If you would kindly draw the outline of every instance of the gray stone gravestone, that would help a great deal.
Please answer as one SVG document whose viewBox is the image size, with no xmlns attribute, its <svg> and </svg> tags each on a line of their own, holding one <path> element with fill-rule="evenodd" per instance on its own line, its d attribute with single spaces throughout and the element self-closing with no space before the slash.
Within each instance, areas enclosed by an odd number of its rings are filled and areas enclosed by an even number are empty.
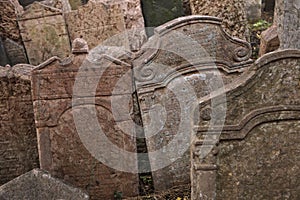
<svg viewBox="0 0 300 200">
<path fill-rule="evenodd" d="M 192 146 L 192 200 L 207 199 L 220 199 L 224 200 L 237 199 L 296 199 L 300 196 L 299 187 L 300 174 L 299 169 L 300 162 L 299 155 L 300 148 L 298 144 L 300 140 L 300 89 L 299 82 L 300 72 L 299 68 L 300 60 L 300 50 L 282 50 L 267 54 L 257 60 L 250 70 L 233 83 L 226 85 L 224 91 L 220 91 L 200 102 L 199 110 L 200 116 L 207 112 L 207 108 L 221 110 L 226 106 L 226 119 L 222 125 L 212 126 L 204 120 L 200 121 L 195 127 L 197 137 Z M 211 106 L 211 101 L 219 101 L 215 107 Z M 210 113 L 211 118 L 216 119 L 218 114 Z"/>
<path fill-rule="evenodd" d="M 251 54 L 251 49 L 249 44 L 243 40 L 234 39 L 224 32 L 221 27 L 221 20 L 215 17 L 201 16 L 189 16 L 176 19 L 156 28 L 154 36 L 144 45 L 140 55 L 134 62 L 134 68 L 135 80 L 148 149 L 151 168 L 154 181 L 154 186 L 156 190 L 164 190 L 180 184 L 188 184 L 190 181 L 190 158 L 188 150 L 191 136 L 193 131 L 190 124 L 193 120 L 189 114 L 193 106 L 197 99 L 207 95 L 215 89 L 233 81 L 244 72 L 252 61 L 249 58 Z"/>
</svg>

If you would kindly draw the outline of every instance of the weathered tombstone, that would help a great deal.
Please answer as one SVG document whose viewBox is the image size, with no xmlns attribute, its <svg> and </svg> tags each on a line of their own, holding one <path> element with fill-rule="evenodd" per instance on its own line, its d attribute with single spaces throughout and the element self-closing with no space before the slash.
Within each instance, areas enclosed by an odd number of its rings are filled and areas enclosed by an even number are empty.
<svg viewBox="0 0 300 200">
<path fill-rule="evenodd" d="M 2 63 L 13 65 L 20 63 L 26 63 L 28 62 L 26 56 L 23 45 L 21 43 L 21 38 L 17 22 L 17 14 L 21 14 L 23 10 L 21 6 L 19 5 L 17 0 L 8 0 L 6 1 L 1 1 L 0 4 L 0 24 L 1 28 L 0 35 L 2 38 L 2 50 L 6 52 L 5 53 L 7 57 L 6 61 L 2 60 L 1 61 L 2 65 L 5 65 Z"/>
<path fill-rule="evenodd" d="M 133 159 L 122 156 L 122 152 L 130 152 L 135 156 L 136 148 L 135 133 L 132 126 L 125 129 L 119 126 L 131 122 L 131 116 L 119 114 L 119 108 L 128 109 L 132 106 L 131 100 L 126 101 L 132 94 L 132 79 L 130 75 L 131 65 L 127 63 L 131 55 L 117 47 L 96 47 L 88 54 L 78 54 L 78 52 L 87 52 L 86 43 L 80 40 L 74 41 L 74 45 L 79 48 L 74 50 L 75 56 L 63 60 L 53 57 L 33 70 L 32 84 L 33 88 L 33 101 L 37 126 L 37 133 L 39 140 L 39 151 L 41 168 L 47 170 L 54 176 L 62 179 L 80 188 L 87 190 L 92 199 L 113 199 L 115 195 L 126 197 L 138 195 L 138 174 L 130 173 L 130 169 L 137 173 L 137 158 Z M 132 166 L 129 170 L 123 169 L 128 162 Z M 114 100 L 121 103 L 113 105 Z M 119 53 L 121 57 L 113 58 Z M 113 151 L 115 147 L 117 152 Z"/>
<path fill-rule="evenodd" d="M 90 48 L 91 49 L 99 45 L 104 41 L 112 37 L 117 34 L 121 33 L 125 31 L 125 25 L 123 13 L 121 9 L 121 5 L 117 4 L 110 6 L 106 6 L 103 3 L 95 1 L 89 1 L 88 4 L 82 6 L 75 10 L 65 14 L 67 24 L 70 37 L 72 41 L 77 38 L 82 38 L 87 41 Z M 112 46 L 125 46 L 129 48 L 128 39 L 124 36 L 119 38 L 114 37 L 110 44 Z"/>
<path fill-rule="evenodd" d="M 287 49 L 289 48 L 300 49 L 300 1 L 298 0 L 276 0 L 274 19 L 274 23 L 277 27 L 278 34 L 280 42 L 280 49 Z"/>
<path fill-rule="evenodd" d="M 0 2 L 0 17 L 1 15 L 0 22 L 0 26 L 1 28 L 0 35 L 2 38 L 3 39 L 8 38 L 15 41 L 21 41 L 21 37 L 19 31 L 17 22 L 16 17 L 17 19 L 16 13 L 16 9 L 13 1 L 9 0 L 5 0 Z"/>
<path fill-rule="evenodd" d="M 10 62 L 9 63 L 9 64 L 14 65 L 21 63 L 28 63 L 24 48 L 23 46 L 12 40 L 8 39 L 7 39 L 3 41 L 4 48 L 5 46 L 6 53 Z"/>
<path fill-rule="evenodd" d="M 38 2 L 34 2 L 34 3 L 25 8 L 24 13 L 18 17 L 18 22 L 23 42 L 25 46 L 27 54 L 30 64 L 37 65 L 48 59 L 53 56 L 66 57 L 70 54 L 70 43 L 64 19 L 61 10 L 56 8 L 50 7 Z"/>
<path fill-rule="evenodd" d="M 244 0 L 234 0 L 236 1 L 228 0 L 218 0 L 214 1 L 200 0 L 190 0 L 191 8 L 193 15 L 206 15 L 218 17 L 223 20 L 223 27 L 226 32 L 233 36 L 243 39 L 248 39 L 249 35 L 247 25 L 247 20 Z"/>
<path fill-rule="evenodd" d="M 4 67 L 0 67 L 0 124 L 0 156 L 0 185 L 1 185 L 39 166 L 36 133 L 34 121 L 34 116 L 31 96 L 30 73 L 33 67 L 28 65 L 20 65 L 22 64 L 12 67 L 8 66 Z"/>
<path fill-rule="evenodd" d="M 62 199 L 83 200 L 88 200 L 89 196 L 84 192 L 65 183 L 60 180 L 53 178 L 51 175 L 44 171 L 39 169 L 35 169 L 22 175 L 0 187 L 0 199 L 6 200 L 7 199 L 41 199 L 39 200 L 46 199 Z"/>
<path fill-rule="evenodd" d="M 209 94 L 213 90 L 233 81 L 244 71 L 251 62 L 249 58 L 251 54 L 251 49 L 249 44 L 243 40 L 234 39 L 224 32 L 221 27 L 221 20 L 215 17 L 201 16 L 190 16 L 176 19 L 161 26 L 155 29 L 155 35 L 144 45 L 140 55 L 134 62 L 134 68 L 135 80 L 147 144 L 155 190 L 162 190 L 183 184 L 190 184 L 190 155 L 188 151 L 191 137 L 193 130 L 191 124 L 193 118 L 189 115 L 192 111 L 193 105 L 199 98 Z"/>
<path fill-rule="evenodd" d="M 300 171 L 299 147 L 300 137 L 300 87 L 299 83 L 300 71 L 300 50 L 282 50 L 267 54 L 256 61 L 255 65 L 238 80 L 226 86 L 224 91 L 218 92 L 200 102 L 200 115 L 211 107 L 211 101 L 220 101 L 214 109 L 223 109 L 226 104 L 226 119 L 223 126 L 215 126 L 208 129 L 209 124 L 203 120 L 196 126 L 197 136 L 192 149 L 192 200 L 209 199 L 298 199 L 300 195 L 299 189 Z M 214 149 L 208 154 L 204 154 L 204 149 Z M 227 99 L 219 100 L 225 94 Z M 222 134 L 216 135 L 217 131 Z"/>
<path fill-rule="evenodd" d="M 97 2 L 101 2 L 104 3 L 109 6 L 115 6 L 119 4 L 121 8 L 123 14 L 125 25 L 126 31 L 127 32 L 120 37 L 122 37 L 127 36 L 129 41 L 130 50 L 132 51 L 136 51 L 140 49 L 141 47 L 145 42 L 147 37 L 145 32 L 144 23 L 143 13 L 142 12 L 140 0 L 97 0 Z"/>
</svg>

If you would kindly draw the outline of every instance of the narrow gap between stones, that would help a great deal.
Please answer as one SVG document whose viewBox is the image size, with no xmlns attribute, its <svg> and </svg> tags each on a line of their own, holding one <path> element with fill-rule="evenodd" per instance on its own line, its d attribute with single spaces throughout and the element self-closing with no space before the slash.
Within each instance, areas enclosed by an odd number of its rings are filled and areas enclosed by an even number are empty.
<svg viewBox="0 0 300 200">
<path fill-rule="evenodd" d="M 143 125 L 140 109 L 134 78 L 133 78 L 133 82 L 134 92 L 132 96 L 133 100 L 133 114 L 134 112 L 133 120 L 135 123 L 136 129 L 135 127 L 136 133 L 136 144 L 137 148 L 138 166 L 139 172 L 143 173 L 139 173 L 139 194 L 143 196 L 149 194 L 154 193 L 154 187 L 152 173 L 151 171 L 151 167 L 149 159 L 147 146 Z M 143 171 L 149 171 L 147 172 L 142 172 Z M 133 73 L 132 77 L 134 77 Z"/>
</svg>

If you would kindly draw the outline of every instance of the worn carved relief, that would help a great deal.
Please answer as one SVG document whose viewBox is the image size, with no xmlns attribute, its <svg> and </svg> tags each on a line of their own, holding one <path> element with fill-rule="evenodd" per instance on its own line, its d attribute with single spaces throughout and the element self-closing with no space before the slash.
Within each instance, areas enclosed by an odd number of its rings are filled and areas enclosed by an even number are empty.
<svg viewBox="0 0 300 200">
<path fill-rule="evenodd" d="M 200 159 L 196 157 L 192 159 L 192 175 L 193 179 L 192 192 L 193 199 L 199 199 L 201 195 L 206 195 L 210 198 L 223 199 L 236 199 L 240 198 L 251 199 L 255 198 L 264 199 L 275 198 L 273 197 L 283 198 L 283 193 L 292 198 L 299 196 L 298 188 L 296 181 L 299 177 L 299 173 L 295 172 L 293 176 L 287 178 L 286 174 L 279 173 L 280 169 L 279 163 L 287 163 L 285 153 L 289 154 L 289 159 L 291 162 L 286 169 L 291 174 L 293 170 L 298 165 L 297 156 L 298 147 L 289 145 L 299 140 L 299 133 L 300 93 L 299 77 L 300 52 L 296 50 L 285 50 L 268 54 L 258 59 L 248 72 L 244 74 L 235 82 L 225 86 L 226 102 L 220 103 L 217 107 L 225 103 L 227 104 L 226 119 L 223 126 L 216 126 L 209 130 L 209 122 L 202 120 L 195 128 L 197 131 L 197 137 L 201 142 L 203 134 L 213 134 L 214 131 L 220 131 L 219 142 L 219 152 L 216 156 L 215 162 L 217 170 L 211 175 L 213 180 L 209 190 L 197 182 L 203 180 L 202 175 L 206 171 L 196 166 L 203 165 Z M 200 113 L 210 104 L 211 100 L 217 99 L 221 93 L 217 93 L 213 96 L 209 97 L 200 104 Z M 197 154 L 196 146 L 199 141 L 194 142 L 193 155 Z M 291 181 L 289 186 L 285 185 L 285 181 Z M 276 185 L 282 186 L 278 190 Z M 265 181 L 272 184 L 263 184 Z M 212 195 L 211 191 L 216 191 Z"/>
<path fill-rule="evenodd" d="M 93 130 L 97 130 L 95 124 L 99 124 L 107 139 L 112 143 L 112 145 L 130 152 L 136 152 L 135 134 L 134 129 L 126 129 L 132 131 L 126 134 L 124 129 L 120 128 L 120 124 L 125 124 L 131 120 L 130 116 L 122 115 L 118 115 L 113 112 L 113 108 L 112 101 L 116 99 L 123 99 L 132 95 L 132 90 L 127 89 L 132 87 L 132 76 L 126 76 L 132 65 L 127 63 L 132 54 L 123 51 L 116 47 L 98 47 L 88 54 L 77 54 L 64 60 L 55 57 L 38 66 L 33 72 L 32 84 L 33 86 L 33 102 L 36 115 L 35 116 L 39 141 L 39 151 L 41 168 L 47 170 L 56 177 L 60 178 L 76 186 L 85 190 L 89 193 L 91 199 L 113 199 L 115 192 L 122 193 L 123 197 L 133 196 L 138 195 L 138 175 L 121 171 L 111 168 L 105 163 L 100 162 L 99 158 L 95 152 L 91 151 L 90 147 L 103 147 L 103 141 L 97 139 L 86 142 L 83 138 L 89 139 L 88 134 L 93 134 Z M 133 166 L 137 167 L 137 160 L 129 161 Z M 123 84 L 118 84 L 122 76 L 124 79 Z M 119 52 L 120 56 L 115 58 L 114 55 Z M 128 110 L 133 105 L 129 103 Z M 116 159 L 112 157 L 106 159 L 111 160 Z M 111 146 L 106 146 L 108 151 Z M 91 114 L 95 111 L 95 117 Z M 79 128 L 85 126 L 84 130 Z M 127 105 L 122 105 L 123 109 Z M 76 84 L 79 84 L 75 90 Z M 101 152 L 97 153 L 101 156 Z"/>
<path fill-rule="evenodd" d="M 174 163 L 153 172 L 154 186 L 156 190 L 162 190 L 177 185 L 189 183 L 190 179 L 189 172 L 189 163 L 190 156 L 185 145 L 188 143 L 193 131 L 190 124 L 193 120 L 193 116 L 189 113 L 193 113 L 194 105 L 197 99 L 207 95 L 226 84 L 230 83 L 242 74 L 252 62 L 250 58 L 251 52 L 250 46 L 247 42 L 232 38 L 223 31 L 221 27 L 221 20 L 215 17 L 201 16 L 190 16 L 176 19 L 161 26 L 155 29 L 155 34 L 143 47 L 138 58 L 134 62 L 134 71 L 138 95 L 147 142 L 147 147 L 150 152 L 156 152 L 160 149 L 168 148 L 175 141 L 176 135 L 184 137 L 182 145 L 178 145 L 176 150 L 172 151 L 185 152 L 182 155 L 166 156 L 165 160 L 156 160 L 150 156 L 150 161 L 153 169 L 170 160 L 174 160 Z"/>
</svg>

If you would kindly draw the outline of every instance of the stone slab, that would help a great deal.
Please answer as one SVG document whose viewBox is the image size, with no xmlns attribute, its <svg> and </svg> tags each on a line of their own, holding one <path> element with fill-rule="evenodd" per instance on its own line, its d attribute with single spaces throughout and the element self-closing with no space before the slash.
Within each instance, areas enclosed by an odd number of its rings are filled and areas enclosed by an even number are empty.
<svg viewBox="0 0 300 200">
<path fill-rule="evenodd" d="M 128 37 L 112 37 L 125 31 L 125 25 L 123 13 L 120 4 L 116 4 L 111 6 L 106 6 L 102 3 L 97 1 L 89 1 L 88 4 L 82 6 L 77 9 L 70 12 L 65 15 L 69 33 L 71 41 L 77 38 L 81 38 L 87 41 L 89 48 L 92 49 L 96 47 L 111 37 L 111 46 L 128 46 Z"/>
<path fill-rule="evenodd" d="M 72 186 L 66 184 L 60 180 L 52 177 L 49 173 L 39 169 L 35 169 L 22 175 L 0 187 L 0 199 L 51 199 L 88 200 L 89 196 L 84 192 Z"/>
<path fill-rule="evenodd" d="M 126 75 L 131 69 L 131 64 L 128 64 L 128 59 L 133 55 L 117 47 L 98 47 L 91 50 L 89 54 L 77 54 L 64 60 L 54 57 L 34 69 L 32 81 L 33 89 L 33 102 L 37 127 L 37 133 L 39 140 L 39 151 L 41 168 L 47 170 L 54 176 L 62 179 L 78 187 L 86 190 L 92 199 L 113 199 L 116 192 L 124 197 L 138 196 L 138 174 L 130 173 L 122 167 L 129 163 L 133 167 L 129 170 L 137 171 L 137 160 L 124 156 L 119 153 L 125 150 L 135 155 L 136 149 L 135 132 L 133 127 L 126 128 L 123 124 L 131 120 L 130 115 L 123 115 L 119 112 L 121 108 L 129 111 L 132 106 L 131 99 L 133 81 L 131 76 Z M 99 146 L 107 150 L 107 154 L 96 151 Z M 125 102 L 114 106 L 113 101 L 119 102 L 119 99 L 125 99 Z M 111 147 L 117 147 L 118 151 L 110 151 Z M 96 138 L 102 136 L 98 133 L 104 133 L 103 139 Z M 92 116 L 94 107 L 96 117 Z M 97 130 L 97 134 L 92 132 Z M 111 164 L 106 162 L 116 163 Z"/>
<path fill-rule="evenodd" d="M 12 66 L 17 64 L 24 63 L 28 63 L 25 51 L 24 46 L 17 43 L 10 39 L 6 39 L 3 43 L 6 51 L 6 53 L 10 62 L 9 62 Z"/>
<path fill-rule="evenodd" d="M 280 49 L 287 49 L 291 48 L 296 49 L 300 49 L 300 1 L 298 0 L 289 0 L 285 1 L 281 0 L 276 0 L 274 18 L 274 23 L 278 28 L 278 35 L 280 43 Z"/>
<path fill-rule="evenodd" d="M 38 2 L 34 2 L 34 3 L 27 7 L 26 8 L 21 16 L 19 16 L 18 22 L 23 42 L 24 43 L 29 61 L 30 64 L 37 65 L 43 62 L 53 56 L 58 56 L 62 58 L 67 57 L 70 53 L 70 43 L 64 19 L 61 10 L 51 7 L 45 5 Z"/>
<path fill-rule="evenodd" d="M 247 17 L 245 7 L 245 0 L 218 0 L 214 1 L 200 0 L 190 0 L 191 9 L 193 15 L 206 15 L 218 17 L 223 20 L 223 29 L 227 32 L 232 36 L 237 37 L 241 39 L 248 39 L 249 35 L 247 27 Z"/>
<path fill-rule="evenodd" d="M 134 60 L 134 69 L 135 81 L 148 149 L 153 178 L 155 190 L 165 190 L 183 184 L 188 184 L 190 181 L 190 157 L 186 143 L 189 144 L 193 131 L 190 124 L 193 120 L 189 114 L 193 109 L 193 105 L 198 99 L 210 94 L 213 90 L 218 88 L 233 81 L 245 71 L 252 62 L 249 58 L 251 52 L 249 44 L 244 41 L 234 39 L 224 33 L 221 27 L 221 20 L 213 17 L 199 16 L 189 16 L 176 19 L 161 26 L 155 29 L 155 34 L 142 48 L 141 55 Z M 183 137 L 178 142 L 175 137 Z"/>
<path fill-rule="evenodd" d="M 199 110 L 200 115 L 206 112 L 207 108 L 222 110 L 226 103 L 226 117 L 223 125 L 214 126 L 209 128 L 210 124 L 204 120 L 194 127 L 197 131 L 197 138 L 194 143 L 191 152 L 193 156 L 192 163 L 192 199 L 198 199 L 202 196 L 219 199 L 237 199 L 241 198 L 250 199 L 267 199 L 275 197 L 282 198 L 285 194 L 291 198 L 299 196 L 298 184 L 299 174 L 297 170 L 299 163 L 298 155 L 299 147 L 293 144 L 299 140 L 300 111 L 299 84 L 299 74 L 300 52 L 296 50 L 282 50 L 266 54 L 257 60 L 250 70 L 235 82 L 225 86 L 225 91 L 218 92 L 200 103 Z M 210 105 L 213 100 L 218 100 L 219 104 L 213 108 Z M 227 95 L 225 100 L 221 98 L 223 92 Z M 203 184 L 198 183 L 203 179 L 208 180 Z M 212 150 L 205 154 L 204 148 Z"/>
<path fill-rule="evenodd" d="M 35 127 L 32 100 L 31 95 L 30 74 L 33 66 L 25 65 L 17 65 L 13 67 L 0 67 L 0 83 L 1 87 L 0 92 L 0 132 L 1 136 L 0 141 L 0 185 L 1 185 L 39 166 L 36 131 Z"/>
</svg>

